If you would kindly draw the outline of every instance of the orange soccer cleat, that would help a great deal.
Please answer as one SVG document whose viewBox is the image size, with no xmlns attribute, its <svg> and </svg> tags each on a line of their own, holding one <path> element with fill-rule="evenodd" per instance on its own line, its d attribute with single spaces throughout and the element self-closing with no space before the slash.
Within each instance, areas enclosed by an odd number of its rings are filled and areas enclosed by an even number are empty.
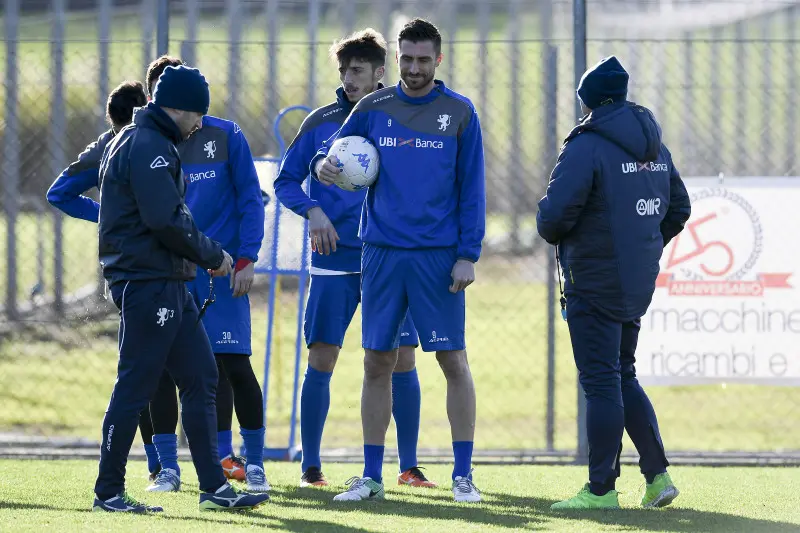
<svg viewBox="0 0 800 533">
<path fill-rule="evenodd" d="M 233 455 L 229 455 L 222 459 L 221 464 L 226 478 L 231 480 L 246 481 L 246 477 L 245 462 L 243 458 Z"/>
<path fill-rule="evenodd" d="M 412 467 L 398 475 L 398 485 L 405 485 L 415 487 L 436 488 L 437 484 L 428 480 L 419 467 Z"/>
</svg>

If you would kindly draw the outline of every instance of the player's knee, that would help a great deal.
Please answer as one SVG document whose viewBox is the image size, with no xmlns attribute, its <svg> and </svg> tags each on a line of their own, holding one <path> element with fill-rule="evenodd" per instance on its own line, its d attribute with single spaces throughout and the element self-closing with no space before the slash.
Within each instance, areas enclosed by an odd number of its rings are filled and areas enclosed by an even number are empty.
<svg viewBox="0 0 800 533">
<path fill-rule="evenodd" d="M 401 346 L 398 350 L 398 356 L 396 365 L 394 371 L 400 373 L 412 371 L 415 367 L 415 347 L 411 346 Z"/>
<path fill-rule="evenodd" d="M 309 365 L 315 370 L 321 372 L 333 372 L 337 361 L 340 350 L 340 346 L 322 343 L 313 343 L 309 349 Z"/>
<path fill-rule="evenodd" d="M 397 351 L 391 351 L 385 352 L 370 350 L 365 350 L 364 367 L 365 379 L 390 379 L 392 373 L 395 369 L 397 361 Z"/>
<path fill-rule="evenodd" d="M 453 351 L 436 351 L 436 358 L 446 378 L 450 379 L 452 378 L 456 379 L 468 376 L 470 373 L 466 350 L 455 350 Z"/>
</svg>

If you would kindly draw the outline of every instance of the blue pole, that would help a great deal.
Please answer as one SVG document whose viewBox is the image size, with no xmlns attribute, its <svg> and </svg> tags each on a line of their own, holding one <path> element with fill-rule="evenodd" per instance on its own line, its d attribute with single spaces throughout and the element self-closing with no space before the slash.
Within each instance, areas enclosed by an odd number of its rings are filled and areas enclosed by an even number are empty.
<svg viewBox="0 0 800 533">
<path fill-rule="evenodd" d="M 263 387 L 263 399 L 265 434 L 265 457 L 268 449 L 266 437 L 269 381 L 276 299 L 276 288 L 280 274 L 295 275 L 299 276 L 299 303 L 296 338 L 294 384 L 290 434 L 286 458 L 293 459 L 291 455 L 296 438 L 296 427 L 300 362 L 302 349 L 301 339 L 304 314 L 305 288 L 308 271 L 308 240 L 304 239 L 300 271 L 289 270 L 283 271 L 278 266 L 278 241 L 280 233 L 280 223 L 281 203 L 276 200 L 272 238 L 271 255 L 269 267 L 269 275 L 270 283 L 268 299 L 267 335 Z M 264 158 L 259 160 L 272 162 L 280 165 L 287 146 L 280 133 L 280 122 L 289 112 L 300 110 L 310 113 L 312 108 L 301 105 L 296 105 L 282 109 L 273 123 L 273 131 L 278 143 L 280 158 Z M 308 220 L 304 224 L 304 233 L 308 234 Z M 309 190 L 308 184 L 306 190 L 307 194 Z"/>
</svg>

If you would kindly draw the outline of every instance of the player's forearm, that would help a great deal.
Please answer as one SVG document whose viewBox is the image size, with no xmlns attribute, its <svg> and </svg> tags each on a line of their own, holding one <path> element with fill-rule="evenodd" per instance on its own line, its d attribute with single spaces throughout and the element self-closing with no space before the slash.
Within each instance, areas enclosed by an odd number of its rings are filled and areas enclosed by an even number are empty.
<svg viewBox="0 0 800 533">
<path fill-rule="evenodd" d="M 82 196 L 68 200 L 54 199 L 48 198 L 49 203 L 67 215 L 74 218 L 97 223 L 99 219 L 99 204 L 90 198 Z"/>
<path fill-rule="evenodd" d="M 461 202 L 459 206 L 459 240 L 457 254 L 459 258 L 466 259 L 473 262 L 477 262 L 480 257 L 483 239 L 485 235 L 485 198 L 480 191 L 474 193 L 474 197 L 465 202 Z"/>
<path fill-rule="evenodd" d="M 274 184 L 275 194 L 281 204 L 299 216 L 305 217 L 308 211 L 313 208 L 319 206 L 318 202 L 310 198 L 302 188 L 302 183 L 290 177 L 279 175 Z"/>
<path fill-rule="evenodd" d="M 70 175 L 67 170 L 57 178 L 46 193 L 46 199 L 50 204 L 71 217 L 86 220 L 92 222 L 97 222 L 99 217 L 99 204 L 90 198 L 81 195 L 87 190 L 97 185 L 97 169 L 91 169 L 78 174 Z"/>
</svg>

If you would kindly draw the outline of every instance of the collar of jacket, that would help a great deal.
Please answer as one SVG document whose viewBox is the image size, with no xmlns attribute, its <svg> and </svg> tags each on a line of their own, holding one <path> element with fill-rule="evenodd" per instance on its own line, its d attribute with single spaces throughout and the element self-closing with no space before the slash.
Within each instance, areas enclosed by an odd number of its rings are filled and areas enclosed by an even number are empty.
<svg viewBox="0 0 800 533">
<path fill-rule="evenodd" d="M 592 112 L 582 117 L 578 125 L 574 127 L 565 139 L 563 144 L 567 143 L 578 135 L 585 131 L 591 131 L 596 122 L 617 111 L 630 104 L 627 100 L 621 102 L 617 102 L 603 106 L 591 111 Z"/>
<path fill-rule="evenodd" d="M 337 103 L 341 108 L 345 109 L 348 113 L 352 110 L 355 105 L 355 103 L 350 102 L 343 88 L 340 86 L 336 91 Z M 379 82 L 376 91 L 384 88 L 385 86 Z"/>
<path fill-rule="evenodd" d="M 178 144 L 184 139 L 177 125 L 165 111 L 151 102 L 144 107 L 138 110 L 134 117 L 134 121 L 137 126 L 153 129 L 159 132 L 170 140 L 174 144 Z"/>
</svg>

